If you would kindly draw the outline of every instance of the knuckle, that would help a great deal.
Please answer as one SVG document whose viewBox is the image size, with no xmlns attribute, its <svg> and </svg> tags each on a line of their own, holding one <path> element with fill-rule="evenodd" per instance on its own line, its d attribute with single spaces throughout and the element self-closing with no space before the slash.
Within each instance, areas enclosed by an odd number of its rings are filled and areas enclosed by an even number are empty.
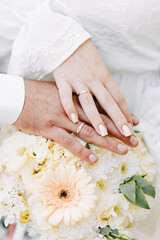
<svg viewBox="0 0 160 240">
<path fill-rule="evenodd" d="M 85 147 L 81 147 L 78 152 L 80 154 L 78 155 L 82 157 L 80 158 L 87 158 L 88 156 L 88 152 L 86 148 Z"/>
<path fill-rule="evenodd" d="M 92 127 L 85 125 L 84 124 L 83 131 L 84 135 L 88 138 L 93 138 L 95 135 L 95 131 Z"/>
<path fill-rule="evenodd" d="M 114 103 L 111 99 L 107 98 L 106 97 L 106 101 L 104 101 L 103 105 L 104 103 L 104 109 L 105 109 L 109 110 L 114 108 Z"/>
<path fill-rule="evenodd" d="M 45 128 L 50 128 L 54 126 L 55 125 L 53 121 L 54 120 L 48 120 L 45 125 Z"/>
<path fill-rule="evenodd" d="M 125 104 L 125 98 L 121 95 L 120 94 L 117 98 L 118 104 L 121 105 Z"/>
<path fill-rule="evenodd" d="M 108 126 L 108 123 L 109 125 L 111 120 L 107 117 L 103 115 L 101 115 L 101 117 L 105 125 Z"/>
<path fill-rule="evenodd" d="M 91 101 L 90 96 L 90 94 L 84 94 L 80 96 L 84 97 L 83 98 L 83 102 L 84 100 L 85 104 L 88 104 L 86 105 L 90 104 L 90 99 Z"/>
<path fill-rule="evenodd" d="M 88 78 L 94 81 L 96 80 L 96 73 L 94 72 L 90 72 L 90 77 Z"/>
<path fill-rule="evenodd" d="M 74 141 L 72 138 L 68 137 L 67 136 L 64 140 L 64 145 L 66 148 L 70 148 L 72 145 L 73 147 Z"/>
<path fill-rule="evenodd" d="M 112 80 L 112 79 L 109 72 L 108 73 L 107 69 L 105 69 L 101 71 L 101 75 L 104 80 L 108 82 L 108 81 Z"/>
</svg>

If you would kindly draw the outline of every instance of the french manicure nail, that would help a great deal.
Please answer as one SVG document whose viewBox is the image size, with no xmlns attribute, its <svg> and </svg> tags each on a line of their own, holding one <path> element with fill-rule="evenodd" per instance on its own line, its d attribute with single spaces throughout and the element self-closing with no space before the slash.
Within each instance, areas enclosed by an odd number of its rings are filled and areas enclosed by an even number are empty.
<svg viewBox="0 0 160 240">
<path fill-rule="evenodd" d="M 139 122 L 139 120 L 136 116 L 132 116 L 132 119 L 135 125 L 136 123 L 136 126 Z"/>
<path fill-rule="evenodd" d="M 78 122 L 78 118 L 77 117 L 73 112 L 71 115 L 71 120 L 72 118 L 73 123 L 77 123 Z"/>
<path fill-rule="evenodd" d="M 106 128 L 101 124 L 99 125 L 99 129 L 101 136 L 105 136 L 108 135 L 108 132 Z"/>
<path fill-rule="evenodd" d="M 123 153 L 127 151 L 128 150 L 127 146 L 126 146 L 122 144 L 118 144 L 118 147 L 117 147 L 120 152 Z"/>
<path fill-rule="evenodd" d="M 97 156 L 94 154 L 90 154 L 89 156 L 89 160 L 92 162 L 96 162 L 97 160 Z"/>
<path fill-rule="evenodd" d="M 127 137 L 132 135 L 132 133 L 128 126 L 127 125 L 123 125 L 122 128 L 123 132 L 126 138 Z"/>
<path fill-rule="evenodd" d="M 133 127 L 131 123 L 128 123 L 129 126 L 131 131 L 133 131 Z"/>
<path fill-rule="evenodd" d="M 133 136 L 131 136 L 130 139 L 130 143 L 135 146 L 137 145 L 139 141 L 138 141 L 137 137 Z"/>
</svg>

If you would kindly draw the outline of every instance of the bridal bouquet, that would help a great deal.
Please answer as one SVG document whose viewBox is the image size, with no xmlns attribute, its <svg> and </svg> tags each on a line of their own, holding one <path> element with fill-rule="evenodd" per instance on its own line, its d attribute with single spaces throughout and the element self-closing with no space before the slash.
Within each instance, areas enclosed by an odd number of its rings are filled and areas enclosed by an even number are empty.
<svg viewBox="0 0 160 240">
<path fill-rule="evenodd" d="M 98 155 L 99 161 L 95 164 L 91 164 L 83 161 L 75 156 L 55 142 L 40 137 L 24 134 L 13 127 L 1 130 L 0 161 L 0 217 L 5 216 L 5 224 L 7 225 L 18 222 L 24 225 L 28 223 L 28 230 L 30 236 L 40 235 L 40 240 L 85 240 L 116 239 L 129 240 L 133 239 L 127 229 L 136 222 L 146 219 L 150 212 L 150 208 L 154 203 L 155 189 L 152 185 L 157 175 L 156 164 L 146 147 L 140 134 L 138 134 L 140 142 L 139 146 L 135 149 L 130 149 L 126 156 L 121 156 L 78 139 L 79 141 Z"/>
</svg>

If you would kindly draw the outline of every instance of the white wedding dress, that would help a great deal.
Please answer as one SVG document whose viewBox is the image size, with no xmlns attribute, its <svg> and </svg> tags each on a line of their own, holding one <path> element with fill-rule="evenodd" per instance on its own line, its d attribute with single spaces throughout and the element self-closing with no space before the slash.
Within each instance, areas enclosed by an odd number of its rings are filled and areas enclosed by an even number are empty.
<svg viewBox="0 0 160 240">
<path fill-rule="evenodd" d="M 86 32 L 77 35 L 75 23 L 70 22 L 68 26 L 75 31 L 68 31 L 68 40 L 66 37 L 66 29 L 64 29 L 65 34 L 61 34 L 61 41 L 52 41 L 53 36 L 51 31 L 49 37 L 44 34 L 40 40 L 39 35 L 39 31 L 31 28 L 31 20 L 26 23 L 22 30 L 17 32 L 12 50 L 12 55 L 6 56 L 6 66 L 8 66 L 8 73 L 19 75 L 23 77 L 41 80 L 53 80 L 52 73 L 53 69 L 64 61 L 64 55 L 66 59 L 76 47 L 71 40 L 75 39 L 80 42 L 88 38 L 87 32 L 91 35 L 94 42 L 103 58 L 105 63 L 113 78 L 120 88 L 127 100 L 131 111 L 139 116 L 142 121 L 139 128 L 142 132 L 150 150 L 160 164 L 160 63 L 160 0 L 60 0 L 58 1 L 53 1 L 53 9 L 58 16 L 62 15 L 67 16 L 81 23 Z M 157 197 L 157 202 L 149 220 L 144 223 L 139 225 L 137 229 L 133 230 L 138 239 L 153 240 L 158 240 L 160 233 L 156 229 L 158 226 L 158 217 L 160 214 L 160 205 Z M 35 9 L 42 2 L 43 6 L 40 10 L 31 12 L 32 20 L 36 23 L 37 16 L 42 16 L 43 25 L 39 22 L 41 31 L 48 27 L 49 23 L 45 22 L 43 18 L 44 11 L 48 11 L 47 5 L 49 1 L 33 1 L 35 4 Z M 62 50 L 57 57 L 56 52 L 61 43 Z M 160 188 L 160 184 L 158 180 L 157 184 Z M 37 42 L 34 40 L 37 35 Z M 53 54 L 55 54 L 55 58 L 53 60 Z M 79 30 L 77 24 L 77 31 Z"/>
</svg>

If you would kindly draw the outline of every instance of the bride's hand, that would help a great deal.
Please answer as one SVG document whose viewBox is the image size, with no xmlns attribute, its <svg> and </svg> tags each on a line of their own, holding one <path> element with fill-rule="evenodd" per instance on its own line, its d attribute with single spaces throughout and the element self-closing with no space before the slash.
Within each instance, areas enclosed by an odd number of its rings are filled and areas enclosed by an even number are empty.
<svg viewBox="0 0 160 240">
<path fill-rule="evenodd" d="M 128 108 L 126 101 L 115 83 L 107 70 L 101 57 L 99 53 L 94 45 L 91 40 L 88 40 L 78 48 L 75 53 L 53 72 L 54 77 L 59 90 L 61 101 L 66 113 L 70 119 L 74 122 L 78 122 L 78 114 L 75 108 L 72 97 L 73 92 L 78 94 L 85 90 L 89 90 L 91 94 L 87 93 L 79 95 L 79 100 L 84 111 L 90 121 L 97 132 L 99 134 L 103 136 L 107 135 L 107 130 L 102 118 L 99 113 L 95 105 L 92 95 L 96 97 L 97 100 L 112 120 L 121 134 L 127 137 L 131 135 L 131 132 L 128 123 L 130 123 L 133 125 L 131 114 Z"/>
<path fill-rule="evenodd" d="M 92 163 L 98 160 L 97 156 L 89 149 L 83 146 L 70 134 L 71 132 L 76 133 L 78 127 L 83 121 L 89 122 L 78 102 L 77 96 L 74 97 L 74 102 L 77 110 L 79 114 L 80 121 L 75 125 L 67 116 L 63 108 L 59 97 L 59 93 L 56 86 L 54 82 L 42 82 L 31 80 L 25 80 L 25 84 L 26 92 L 25 102 L 23 110 L 20 116 L 14 125 L 16 126 L 24 132 L 30 134 L 39 135 L 57 142 L 61 145 L 66 148 L 79 157 L 84 160 Z M 128 147 L 121 142 L 109 136 L 104 138 L 98 135 L 94 129 L 90 125 L 85 124 L 79 133 L 79 137 L 85 141 L 98 145 L 111 151 L 122 155 L 128 153 Z M 131 137 L 127 138 L 121 135 L 110 119 L 106 116 L 102 114 L 101 116 L 105 124 L 107 128 L 108 126 L 109 133 L 118 138 L 130 146 L 134 147 L 138 145 L 138 140 L 133 134 Z"/>
</svg>

